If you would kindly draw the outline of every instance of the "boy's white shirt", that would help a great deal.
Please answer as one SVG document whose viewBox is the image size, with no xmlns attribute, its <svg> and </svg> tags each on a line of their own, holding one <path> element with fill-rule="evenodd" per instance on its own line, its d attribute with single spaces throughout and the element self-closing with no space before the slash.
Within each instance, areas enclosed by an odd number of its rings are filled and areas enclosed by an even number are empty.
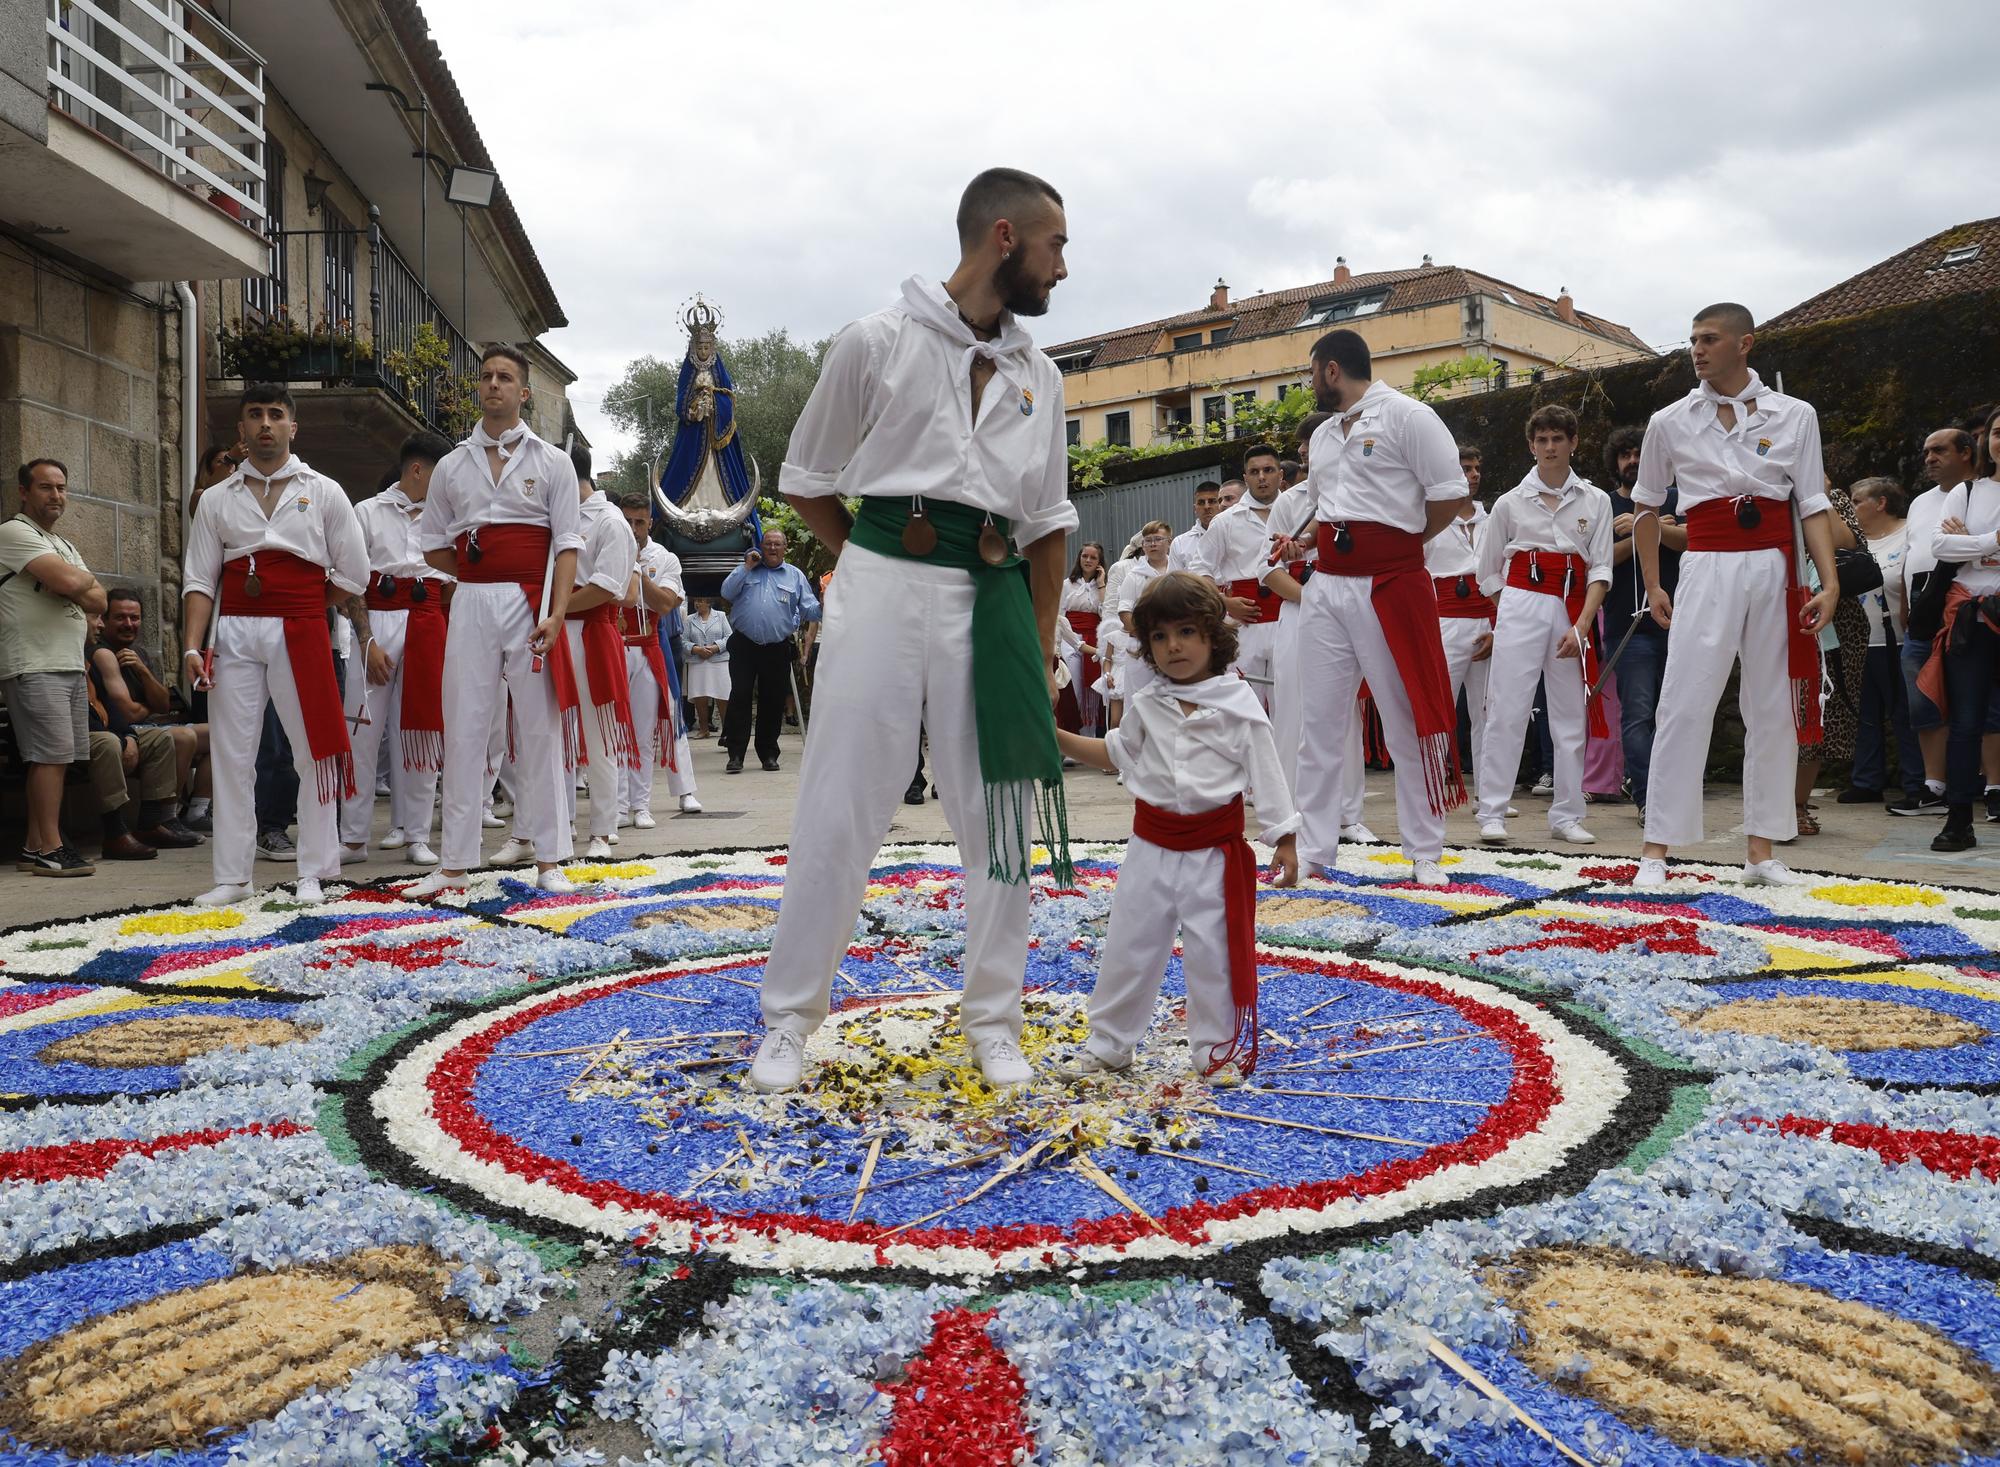
<svg viewBox="0 0 2000 1467">
<path fill-rule="evenodd" d="M 1108 753 L 1134 797 L 1176 814 L 1194 814 L 1224 806 L 1240 794 L 1256 809 L 1261 843 L 1272 846 L 1301 823 L 1278 754 L 1269 718 L 1249 684 L 1231 672 L 1182 685 L 1160 676 L 1131 696 L 1120 724 L 1106 739 Z M 1179 704 L 1195 704 L 1195 713 L 1184 713 Z"/>
</svg>

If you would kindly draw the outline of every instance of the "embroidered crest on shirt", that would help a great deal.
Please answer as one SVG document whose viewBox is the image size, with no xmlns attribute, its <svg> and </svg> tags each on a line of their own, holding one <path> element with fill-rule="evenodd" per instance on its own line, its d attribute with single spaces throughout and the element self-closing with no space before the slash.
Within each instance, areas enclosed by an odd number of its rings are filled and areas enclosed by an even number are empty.
<svg viewBox="0 0 2000 1467">
<path fill-rule="evenodd" d="M 309 507 L 310 501 L 308 497 L 302 495 L 296 502 L 296 508 L 301 512 L 305 512 Z"/>
<path fill-rule="evenodd" d="M 1765 438 L 1759 438 L 1756 451 L 1759 457 L 1767 456 L 1772 446 L 1772 440 Z"/>
<path fill-rule="evenodd" d="M 1375 446 L 1375 440 L 1371 439 L 1364 439 L 1362 445 L 1363 457 L 1371 457 Z"/>
<path fill-rule="evenodd" d="M 1032 391 L 1025 388 L 1021 390 L 1020 405 L 1020 410 L 1023 416 L 1032 416 L 1034 409 L 1034 401 Z"/>
<path fill-rule="evenodd" d="M 523 487 L 524 494 L 532 494 L 537 480 L 533 478 L 528 478 L 524 480 Z"/>
</svg>

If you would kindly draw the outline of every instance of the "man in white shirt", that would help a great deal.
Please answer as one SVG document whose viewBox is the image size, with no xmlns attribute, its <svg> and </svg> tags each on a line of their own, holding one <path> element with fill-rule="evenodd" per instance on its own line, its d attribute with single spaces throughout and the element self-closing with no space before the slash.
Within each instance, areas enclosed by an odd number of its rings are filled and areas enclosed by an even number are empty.
<svg viewBox="0 0 2000 1467">
<path fill-rule="evenodd" d="M 421 431 L 403 443 L 398 482 L 357 506 L 357 518 L 368 548 L 370 573 L 365 606 L 372 643 L 350 664 L 346 700 L 359 788 L 341 804 L 342 860 L 347 863 L 366 861 L 374 808 L 373 772 L 385 740 L 390 746 L 391 829 L 382 843 L 384 850 L 407 849 L 411 863 L 429 868 L 440 860 L 429 843 L 443 749 L 442 682 L 446 626 L 444 604 L 449 583 L 428 566 L 419 544 L 418 527 L 432 471 L 453 446 L 437 432 Z"/>
<path fill-rule="evenodd" d="M 1907 606 L 1903 566 L 1908 548 L 1905 493 L 1894 478 L 1871 477 L 1852 485 L 1849 495 L 1868 550 L 1882 571 L 1883 585 L 1860 596 L 1869 624 L 1869 642 L 1859 697 L 1855 750 L 1849 785 L 1837 799 L 1843 804 L 1880 802 L 1891 773 L 1886 749 L 1893 733 L 1901 770 L 1899 782 L 1914 794 L 1922 788 L 1923 761 L 1909 723 L 1900 667 L 1900 649 L 1906 638 Z"/>
<path fill-rule="evenodd" d="M 1445 812 L 1465 799 L 1456 754 L 1456 716 L 1423 545 L 1452 522 L 1467 494 L 1454 440 L 1432 409 L 1374 380 L 1366 341 L 1350 329 L 1336 329 L 1315 342 L 1311 367 L 1319 408 L 1333 415 L 1311 439 L 1309 477 L 1317 529 L 1315 573 L 1306 584 L 1299 637 L 1305 690 L 1298 792 L 1303 819 L 1300 859 L 1330 869 L 1336 860 L 1348 766 L 1359 753 L 1352 736 L 1359 683 L 1367 679 L 1394 762 L 1401 844 L 1423 886 L 1447 885 L 1441 866 Z"/>
<path fill-rule="evenodd" d="M 493 344 L 482 355 L 479 380 L 482 420 L 435 470 L 420 525 L 420 543 L 431 568 L 456 578 L 444 672 L 443 865 L 405 893 L 420 898 L 465 890 L 465 872 L 480 862 L 483 799 L 492 782 L 487 747 L 501 700 L 511 700 L 510 743 L 516 752 L 515 833 L 533 844 L 540 890 L 561 894 L 576 890 L 558 867 L 572 852 L 566 789 L 583 729 L 564 625 L 583 539 L 579 523 L 580 495 L 575 470 L 566 454 L 537 437 L 520 418 L 529 387 L 526 356 L 511 345 Z"/>
<path fill-rule="evenodd" d="M 1195 525 L 1173 537 L 1169 553 L 1169 565 L 1171 569 L 1200 573 L 1200 548 L 1206 531 L 1219 509 L 1220 484 L 1214 481 L 1204 481 L 1196 486 L 1193 497 L 1193 507 L 1196 519 Z"/>
<path fill-rule="evenodd" d="M 1922 453 L 1925 474 L 1933 485 L 1911 501 L 1906 520 L 1907 547 L 1902 564 L 1904 605 L 1907 610 L 1938 563 L 1931 549 L 1931 539 L 1941 519 L 1945 492 L 1974 478 L 1977 459 L 1973 434 L 1956 427 L 1939 429 L 1926 436 Z M 1905 788 L 1903 799 L 1886 807 L 1893 816 L 1944 815 L 1947 735 L 1941 713 L 1916 682 L 1930 654 L 1929 645 L 1921 640 L 1904 642 L 1900 658 L 1910 725 L 1921 753 L 1923 779 L 1919 788 Z"/>
<path fill-rule="evenodd" d="M 565 630 L 577 682 L 587 760 L 585 775 L 589 801 L 589 839 L 585 858 L 595 861 L 609 860 L 628 771 L 648 767 L 631 706 L 620 610 L 635 600 L 636 543 L 620 509 L 593 483 L 587 457 L 577 462 L 580 447 L 571 454 L 579 475 L 579 525 L 585 542 L 577 557 L 576 586 L 568 603 Z M 566 808 L 574 819 L 574 782 L 566 795 Z"/>
<path fill-rule="evenodd" d="M 1067 225 L 1060 197 L 1046 182 L 1013 169 L 991 169 L 972 180 L 957 210 L 961 260 L 943 286 L 913 276 L 896 303 L 837 333 L 789 445 L 780 488 L 820 541 L 841 558 L 827 607 L 812 738 L 807 740 L 782 907 L 762 985 L 766 1035 L 749 1076 L 764 1091 L 792 1089 L 800 1079 L 805 1041 L 827 1016 L 832 978 L 852 938 L 868 872 L 914 764 L 919 726 L 927 729 L 941 796 L 964 866 L 966 933 L 961 1029 L 991 1085 L 1021 1084 L 1032 1076 L 1020 1048 L 1035 807 L 1039 805 L 1057 879 L 1071 880 L 1053 714 L 1055 626 L 1075 510 L 1068 501 L 1062 378 L 1016 319 L 1041 313 L 1063 277 Z M 850 521 L 842 496 L 862 496 L 860 514 Z"/>
<path fill-rule="evenodd" d="M 1537 467 L 1494 505 L 1478 549 L 1478 588 L 1485 596 L 1499 596 L 1486 717 L 1477 767 L 1478 817 L 1484 841 L 1506 840 L 1506 817 L 1538 676 L 1545 689 L 1554 755 L 1554 794 L 1548 818 L 1550 831 L 1558 840 L 1588 844 L 1595 839 L 1582 825 L 1584 748 L 1589 735 L 1608 736 L 1608 725 L 1587 694 L 1599 677 L 1591 630 L 1611 579 L 1612 511 L 1608 494 L 1575 474 L 1571 464 L 1580 428 L 1574 411 L 1548 403 L 1529 416 L 1526 433 Z"/>
<path fill-rule="evenodd" d="M 1278 632 L 1278 614 L 1281 601 L 1297 601 L 1300 587 L 1283 566 L 1272 564 L 1272 510 L 1282 491 L 1281 457 L 1276 447 L 1262 443 L 1247 449 L 1243 469 L 1246 496 L 1212 520 L 1202 542 L 1199 572 L 1207 575 L 1223 594 L 1230 620 L 1238 629 L 1238 658 L 1234 670 L 1251 681 L 1262 703 L 1269 709 L 1276 672 L 1272 655 Z"/>
<path fill-rule="evenodd" d="M 1926 693 L 1946 716 L 1947 816 L 1945 826 L 1932 841 L 1932 851 L 1957 852 L 1977 845 L 1972 829 L 1974 805 L 1984 786 L 1982 757 L 2000 663 L 2000 580 L 2000 478 L 1993 477 L 1994 450 L 2000 443 L 2000 409 L 1993 410 L 1985 426 L 1984 461 L 1987 475 L 1956 486 L 1945 494 L 1940 522 L 1932 534 L 1930 549 L 1939 561 L 1959 566 L 1945 602 L 1943 624 L 1922 679 Z"/>
<path fill-rule="evenodd" d="M 1437 600 L 1440 628 L 1454 709 L 1463 691 L 1470 725 L 1473 766 L 1476 770 L 1487 709 L 1497 604 L 1480 588 L 1477 551 L 1489 520 L 1485 508 L 1469 494 L 1457 517 L 1425 545 L 1425 563 Z M 1475 459 L 1468 470 L 1468 479 L 1480 471 Z M 1467 460 L 1461 453 L 1461 468 L 1467 468 Z"/>
<path fill-rule="evenodd" d="M 1245 490 L 1244 481 L 1238 477 L 1223 480 L 1218 490 L 1216 511 L 1218 514 L 1229 509 L 1241 500 Z"/>
<path fill-rule="evenodd" d="M 680 558 L 650 537 L 652 506 L 644 493 L 634 492 L 619 499 L 619 507 L 637 545 L 637 600 L 620 612 L 633 719 L 643 757 L 639 768 L 627 770 L 623 807 L 637 829 L 652 829 L 657 823 L 650 810 L 654 765 L 665 770 L 669 793 L 678 797 L 681 813 L 699 813 L 692 747 L 679 704 L 679 687 L 672 668 L 673 650 L 662 641 L 667 621 L 681 607 L 685 592 Z"/>
<path fill-rule="evenodd" d="M 299 802 L 298 900 L 320 901 L 322 880 L 339 875 L 339 801 L 355 792 L 356 772 L 334 667 L 325 611 L 331 596 L 356 606 L 368 580 L 369 554 L 356 513 L 340 485 L 318 474 L 291 452 L 297 428 L 293 398 L 282 384 L 252 384 L 242 395 L 238 428 L 248 456 L 234 475 L 202 494 L 190 529 L 183 585 L 183 656 L 196 688 L 209 691 L 211 751 L 218 772 L 213 798 L 213 888 L 196 899 L 202 905 L 223 906 L 250 896 L 256 822 L 247 771 L 254 765 L 267 698 L 283 726 L 305 794 Z"/>
<path fill-rule="evenodd" d="M 1734 662 L 1740 659 L 1739 706 L 1745 727 L 1743 778 L 1746 884 L 1799 885 L 1804 881 L 1772 856 L 1772 843 L 1797 836 L 1794 790 L 1798 743 L 1816 740 L 1820 729 L 1818 631 L 1832 616 L 1839 596 L 1818 421 L 1811 405 L 1767 388 L 1746 362 L 1755 340 L 1752 317 L 1742 305 L 1721 302 L 1696 314 L 1689 341 L 1698 388 L 1653 415 L 1646 431 L 1633 500 L 1640 508 L 1633 536 L 1653 618 L 1671 632 L 1645 812 L 1645 843 L 1634 886 L 1664 887 L 1668 849 L 1702 840 L 1703 777 L 1716 707 Z M 1674 595 L 1659 583 L 1659 509 L 1674 486 L 1689 542 Z M 1793 557 L 1796 514 L 1823 589 L 1808 598 Z"/>
</svg>

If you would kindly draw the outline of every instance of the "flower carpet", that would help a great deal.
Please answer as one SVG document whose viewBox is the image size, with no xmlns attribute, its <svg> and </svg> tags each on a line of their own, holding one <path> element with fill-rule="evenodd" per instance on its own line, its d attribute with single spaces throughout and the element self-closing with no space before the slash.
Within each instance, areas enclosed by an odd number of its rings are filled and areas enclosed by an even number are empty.
<svg viewBox="0 0 2000 1467">
<path fill-rule="evenodd" d="M 404 901 L 396 883 L 337 887 L 310 909 L 275 893 L 231 909 L 153 908 L 0 932 L 0 1467 L 353 1463 L 1306 1464 L 2000 1463 L 2000 896 L 1829 876 L 1797 890 L 1742 887 L 1733 868 L 1677 865 L 1665 891 L 1633 892 L 1627 864 L 1522 850 L 1450 852 L 1445 889 L 1416 887 L 1407 862 L 1374 846 L 1344 850 L 1337 875 L 1259 894 L 1260 1060 L 1245 1084 L 1211 1088 L 1189 1066 L 1177 959 L 1133 1068 L 1074 1078 L 1121 848 L 1084 845 L 1072 888 L 1036 882 L 1024 1000 L 1033 1084 L 1002 1093 L 985 1085 L 956 1021 L 965 914 L 953 849 L 903 845 L 882 851 L 799 1092 L 767 1097 L 743 1078 L 762 1030 L 756 994 L 787 871 L 782 850 L 715 851 L 568 868 L 581 892 L 553 898 L 491 870 L 453 907 Z"/>
</svg>

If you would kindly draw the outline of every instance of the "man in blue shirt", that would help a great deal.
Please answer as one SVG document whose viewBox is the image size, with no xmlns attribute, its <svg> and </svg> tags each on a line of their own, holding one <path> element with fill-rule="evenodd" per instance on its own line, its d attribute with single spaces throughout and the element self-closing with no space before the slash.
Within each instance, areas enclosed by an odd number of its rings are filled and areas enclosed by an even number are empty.
<svg viewBox="0 0 2000 1467">
<path fill-rule="evenodd" d="M 778 739 L 790 690 L 790 671 L 798 656 L 794 638 L 802 623 L 819 621 L 822 609 L 805 572 L 785 561 L 787 542 L 783 530 L 771 529 L 764 534 L 761 553 L 752 550 L 724 582 L 720 595 L 728 602 L 732 633 L 728 642 L 731 684 L 723 741 L 727 754 L 726 773 L 741 773 L 750 738 L 753 691 L 756 705 L 756 746 L 762 769 L 773 772 L 780 767 Z"/>
<path fill-rule="evenodd" d="M 1605 445 L 1603 485 L 1610 494 L 1614 515 L 1613 580 L 1603 605 L 1609 647 L 1616 647 L 1637 615 L 1637 625 L 1614 670 L 1621 715 L 1622 746 L 1627 782 L 1641 816 L 1648 796 L 1650 761 L 1658 700 L 1665 674 L 1668 633 L 1646 610 L 1645 587 L 1634 556 L 1633 525 L 1637 507 L 1630 497 L 1637 482 L 1643 429 L 1626 425 L 1615 430 Z M 1680 552 L 1685 549 L 1688 533 L 1677 517 L 1678 490 L 1670 489 L 1660 511 L 1660 578 L 1671 596 L 1677 586 Z"/>
</svg>

